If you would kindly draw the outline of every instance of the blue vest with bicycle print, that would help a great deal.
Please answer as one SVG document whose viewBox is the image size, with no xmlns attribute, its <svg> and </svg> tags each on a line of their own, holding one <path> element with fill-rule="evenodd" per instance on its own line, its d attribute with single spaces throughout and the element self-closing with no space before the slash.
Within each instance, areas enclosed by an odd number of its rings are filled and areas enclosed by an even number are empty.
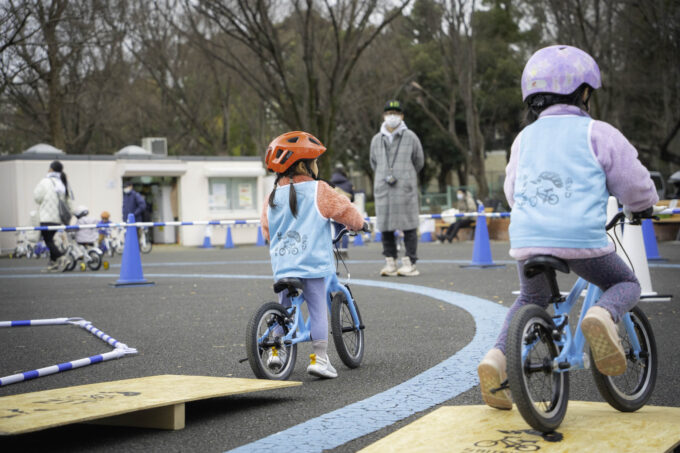
<svg viewBox="0 0 680 453">
<path fill-rule="evenodd" d="M 607 246 L 608 241 L 605 229 L 606 219 L 606 206 L 609 194 L 606 184 L 606 175 L 596 158 L 591 147 L 590 133 L 593 119 L 586 117 L 568 115 L 542 117 L 524 129 L 520 140 L 520 151 L 514 190 L 515 203 L 512 209 L 509 231 L 511 248 L 540 247 L 575 248 L 602 248 Z"/>
<path fill-rule="evenodd" d="M 322 216 L 318 209 L 316 201 L 318 184 L 317 180 L 294 184 L 297 197 L 298 216 L 294 217 L 289 206 L 290 185 L 277 188 L 275 194 L 275 208 L 268 207 L 268 216 L 270 235 L 270 255 L 275 281 L 287 277 L 310 278 L 319 278 L 324 277 L 335 272 L 332 247 L 332 241 L 330 220 Z"/>
</svg>

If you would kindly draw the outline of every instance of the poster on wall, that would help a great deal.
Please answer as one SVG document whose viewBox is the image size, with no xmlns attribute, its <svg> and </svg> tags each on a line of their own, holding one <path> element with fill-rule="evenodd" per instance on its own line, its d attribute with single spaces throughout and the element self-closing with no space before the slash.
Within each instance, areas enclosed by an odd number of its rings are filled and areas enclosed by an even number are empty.
<svg viewBox="0 0 680 453">
<path fill-rule="evenodd" d="M 227 188 L 226 184 L 222 183 L 212 183 L 212 192 L 209 199 L 209 203 L 210 209 L 228 209 L 227 192 Z"/>
<path fill-rule="evenodd" d="M 252 188 L 251 184 L 238 184 L 239 194 L 239 208 L 244 209 L 254 209 L 253 203 Z"/>
</svg>

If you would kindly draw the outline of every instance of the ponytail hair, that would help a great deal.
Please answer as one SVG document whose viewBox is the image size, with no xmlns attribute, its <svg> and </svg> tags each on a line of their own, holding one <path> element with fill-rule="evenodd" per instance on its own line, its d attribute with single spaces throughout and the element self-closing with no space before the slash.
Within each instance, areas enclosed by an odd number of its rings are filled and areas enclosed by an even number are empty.
<svg viewBox="0 0 680 453">
<path fill-rule="evenodd" d="M 298 212 L 297 205 L 297 197 L 293 182 L 293 176 L 301 174 L 306 174 L 297 169 L 299 168 L 298 162 L 290 167 L 283 173 L 278 173 L 275 181 L 273 190 L 270 194 L 268 202 L 269 206 L 273 208 L 276 207 L 275 198 L 275 193 L 279 180 L 283 177 L 287 177 L 290 179 L 289 200 L 289 207 L 294 217 L 297 217 Z M 308 170 L 312 177 L 316 176 L 311 171 L 309 164 L 312 160 L 307 159 L 299 161 L 304 164 L 304 168 Z"/>
<path fill-rule="evenodd" d="M 70 197 L 73 198 L 73 193 L 72 195 L 69 185 L 68 187 L 68 182 L 66 174 L 62 171 L 60 174 L 60 178 L 65 188 L 65 191 L 66 197 Z"/>
</svg>

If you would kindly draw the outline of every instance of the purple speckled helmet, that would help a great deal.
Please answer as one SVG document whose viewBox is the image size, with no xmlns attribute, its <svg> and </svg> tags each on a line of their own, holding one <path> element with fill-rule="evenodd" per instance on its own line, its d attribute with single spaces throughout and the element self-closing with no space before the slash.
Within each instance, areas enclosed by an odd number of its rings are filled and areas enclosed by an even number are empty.
<svg viewBox="0 0 680 453">
<path fill-rule="evenodd" d="M 522 74 L 521 85 L 523 102 L 531 95 L 537 93 L 553 93 L 566 95 L 575 91 L 581 84 L 586 83 L 594 89 L 601 88 L 601 78 L 599 68 L 594 59 L 587 53 L 575 47 L 563 45 L 555 45 L 540 49 L 533 54 L 527 63 Z"/>
</svg>

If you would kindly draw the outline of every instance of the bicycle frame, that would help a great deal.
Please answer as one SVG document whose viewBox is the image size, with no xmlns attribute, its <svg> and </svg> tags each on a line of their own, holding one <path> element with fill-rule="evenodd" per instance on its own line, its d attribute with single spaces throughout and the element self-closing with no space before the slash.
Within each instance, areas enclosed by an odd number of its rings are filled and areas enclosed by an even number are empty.
<svg viewBox="0 0 680 453">
<path fill-rule="evenodd" d="M 555 314 L 553 318 L 555 324 L 562 333 L 560 340 L 554 341 L 560 347 L 560 354 L 554 359 L 553 369 L 558 372 L 565 372 L 590 368 L 590 362 L 587 354 L 584 350 L 586 343 L 581 327 L 581 323 L 587 312 L 601 297 L 602 293 L 600 288 L 579 277 L 564 302 L 555 303 Z M 623 324 L 628 334 L 635 357 L 639 358 L 641 348 L 630 317 L 630 313 L 626 313 L 623 318 Z M 573 335 L 568 323 L 568 316 L 577 300 L 587 286 L 587 289 L 577 326 Z M 522 361 L 526 360 L 530 348 L 526 347 L 522 352 Z"/>
<path fill-rule="evenodd" d="M 302 313 L 301 307 L 304 302 L 304 295 L 301 291 L 298 296 L 291 298 L 291 307 L 285 308 L 290 316 L 294 313 L 293 322 L 287 335 L 281 338 L 284 344 L 295 344 L 303 342 L 311 341 L 311 321 L 309 315 L 305 320 Z M 334 273 L 325 278 L 327 307 L 330 313 L 332 298 L 332 294 L 338 292 L 343 292 L 347 299 L 355 328 L 359 329 L 360 325 L 351 293 L 347 287 L 339 282 L 339 280 Z M 270 327 L 258 341 L 260 344 L 268 337 L 271 332 Z"/>
</svg>

